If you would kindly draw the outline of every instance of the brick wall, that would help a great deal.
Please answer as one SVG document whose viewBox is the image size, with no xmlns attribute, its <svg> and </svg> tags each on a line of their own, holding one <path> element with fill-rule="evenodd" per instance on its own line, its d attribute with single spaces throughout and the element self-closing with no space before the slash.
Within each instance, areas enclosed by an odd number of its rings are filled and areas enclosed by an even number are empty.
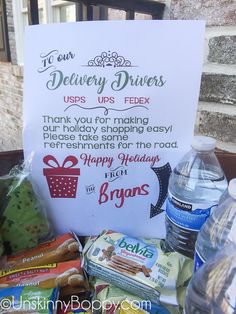
<svg viewBox="0 0 236 314">
<path fill-rule="evenodd" d="M 192 0 L 165 0 L 166 4 L 166 8 L 164 18 L 169 19 L 202 19 L 207 21 L 206 35 L 205 56 L 198 112 L 195 130 L 197 134 L 202 134 L 212 136 L 216 138 L 218 147 L 232 152 L 236 152 L 236 0 L 197 0 L 193 2 Z M 1 117 L 0 132 L 0 150 L 9 150 L 22 148 L 22 69 L 16 65 L 17 61 L 16 54 L 15 36 L 12 9 L 12 0 L 6 0 L 11 54 L 12 63 L 0 63 L 0 113 Z M 120 12 L 109 11 L 109 18 L 119 19 L 124 18 L 124 13 Z M 138 15 L 137 18 L 148 18 Z"/>
<path fill-rule="evenodd" d="M 170 7 L 170 19 L 200 19 L 205 20 L 207 24 L 206 31 L 205 57 L 202 78 L 198 112 L 196 123 L 196 133 L 212 136 L 218 140 L 217 145 L 219 148 L 233 152 L 236 152 L 236 0 L 195 0 L 193 5 L 193 0 L 172 0 Z"/>
<path fill-rule="evenodd" d="M 1 119 L 0 128 L 0 151 L 12 150 L 22 148 L 22 102 L 23 98 L 22 85 L 23 81 L 22 68 L 17 65 L 16 47 L 14 25 L 12 7 L 12 0 L 7 0 L 6 3 L 7 16 L 8 30 L 9 41 L 11 56 L 11 62 L 0 62 L 0 115 Z"/>
<path fill-rule="evenodd" d="M 22 139 L 21 135 L 22 125 L 22 83 L 23 81 L 22 74 L 19 67 L 4 62 L 0 62 L 0 115 L 1 119 L 0 128 L 0 145 L 1 151 L 18 149 L 22 147 Z"/>
<path fill-rule="evenodd" d="M 8 30 L 9 43 L 10 47 L 11 59 L 11 63 L 15 65 L 16 64 L 17 64 L 16 44 L 15 37 L 14 21 L 12 5 L 12 1 L 10 0 L 6 0 L 6 7 Z"/>
</svg>

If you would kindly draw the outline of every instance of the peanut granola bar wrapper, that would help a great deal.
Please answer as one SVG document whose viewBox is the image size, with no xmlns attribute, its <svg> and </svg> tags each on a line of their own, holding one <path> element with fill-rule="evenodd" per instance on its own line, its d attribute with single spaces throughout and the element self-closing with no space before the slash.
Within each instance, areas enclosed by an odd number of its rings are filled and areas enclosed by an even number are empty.
<svg viewBox="0 0 236 314">
<path fill-rule="evenodd" d="M 176 252 L 167 252 L 163 249 L 161 240 L 133 238 L 121 233 L 110 231 L 104 231 L 84 252 L 84 267 L 88 274 L 99 278 L 122 289 L 140 297 L 141 299 L 150 301 L 157 304 L 161 303 L 178 306 L 178 301 L 177 288 L 186 286 L 191 276 L 193 267 L 193 261 L 183 256 Z"/>
<path fill-rule="evenodd" d="M 67 233 L 57 237 L 52 240 L 43 243 L 34 248 L 20 253 L 16 255 L 7 257 L 3 257 L 1 261 L 2 267 L 0 268 L 7 269 L 16 269 L 25 268 L 56 263 L 62 262 L 79 258 L 82 249 L 81 245 L 76 237 L 71 233 Z"/>
<path fill-rule="evenodd" d="M 51 288 L 60 287 L 60 296 L 64 297 L 68 295 L 83 293 L 89 290 L 88 283 L 83 271 L 81 267 L 80 259 L 75 259 L 77 260 L 73 260 L 60 263 L 54 263 L 46 265 L 30 267 L 26 268 L 18 269 L 4 270 L 0 272 L 0 288 L 3 288 L 15 286 L 36 286 L 40 288 Z"/>
</svg>

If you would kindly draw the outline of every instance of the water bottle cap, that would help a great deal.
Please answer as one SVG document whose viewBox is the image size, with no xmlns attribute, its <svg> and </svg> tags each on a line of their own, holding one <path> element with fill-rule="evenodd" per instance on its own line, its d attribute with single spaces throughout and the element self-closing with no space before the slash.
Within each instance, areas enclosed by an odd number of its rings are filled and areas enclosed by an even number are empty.
<svg viewBox="0 0 236 314">
<path fill-rule="evenodd" d="M 233 198 L 236 199 L 236 178 L 232 179 L 229 183 L 228 190 L 229 195 Z"/>
<path fill-rule="evenodd" d="M 192 147 L 197 150 L 202 151 L 209 151 L 214 150 L 214 149 L 216 145 L 216 140 L 213 138 L 205 136 L 195 136 L 192 143 Z"/>
</svg>

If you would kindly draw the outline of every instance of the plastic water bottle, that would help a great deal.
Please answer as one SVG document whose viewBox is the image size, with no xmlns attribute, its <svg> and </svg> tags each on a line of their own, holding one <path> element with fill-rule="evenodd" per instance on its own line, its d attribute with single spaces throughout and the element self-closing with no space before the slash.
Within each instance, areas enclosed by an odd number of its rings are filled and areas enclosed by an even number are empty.
<svg viewBox="0 0 236 314">
<path fill-rule="evenodd" d="M 215 256 L 207 261 L 193 276 L 188 286 L 185 301 L 185 314 L 236 314 L 236 246 L 226 246 L 223 252 L 219 251 Z"/>
<path fill-rule="evenodd" d="M 227 181 L 214 152 L 216 142 L 213 138 L 202 136 L 195 136 L 192 145 L 192 149 L 188 152 L 174 169 L 169 179 L 168 196 L 166 206 L 166 240 L 168 245 L 174 250 L 193 259 L 197 235 L 200 229 L 213 210 L 218 205 L 220 197 L 227 187 Z"/>
<path fill-rule="evenodd" d="M 224 194 L 224 200 L 223 197 L 219 205 L 203 226 L 200 231 L 197 238 L 195 250 L 194 263 L 194 271 L 198 270 L 201 265 L 207 260 L 214 256 L 216 252 L 226 245 L 233 242 L 236 246 L 236 179 L 232 179 L 229 183 L 228 192 Z"/>
</svg>

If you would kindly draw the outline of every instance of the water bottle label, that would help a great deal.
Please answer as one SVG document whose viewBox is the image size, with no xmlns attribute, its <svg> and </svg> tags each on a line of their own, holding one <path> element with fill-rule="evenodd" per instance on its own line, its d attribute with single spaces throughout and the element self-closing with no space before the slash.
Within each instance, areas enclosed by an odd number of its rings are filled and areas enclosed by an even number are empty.
<svg viewBox="0 0 236 314">
<path fill-rule="evenodd" d="M 196 272 L 205 262 L 205 261 L 200 255 L 196 249 L 195 248 L 194 261 L 194 272 Z"/>
<path fill-rule="evenodd" d="M 236 243 L 236 217 L 234 216 L 233 220 L 234 219 L 231 227 L 230 230 L 228 237 L 230 243 L 231 242 Z M 236 213 L 234 214 L 235 216 L 236 214 Z"/>
<path fill-rule="evenodd" d="M 219 204 L 207 204 L 210 206 L 202 209 L 202 204 L 196 203 L 187 203 L 175 197 L 169 192 L 168 197 L 166 204 L 166 214 L 169 219 L 176 225 L 188 230 L 199 231 L 202 226 L 206 220 L 210 215 L 213 208 Z"/>
</svg>

